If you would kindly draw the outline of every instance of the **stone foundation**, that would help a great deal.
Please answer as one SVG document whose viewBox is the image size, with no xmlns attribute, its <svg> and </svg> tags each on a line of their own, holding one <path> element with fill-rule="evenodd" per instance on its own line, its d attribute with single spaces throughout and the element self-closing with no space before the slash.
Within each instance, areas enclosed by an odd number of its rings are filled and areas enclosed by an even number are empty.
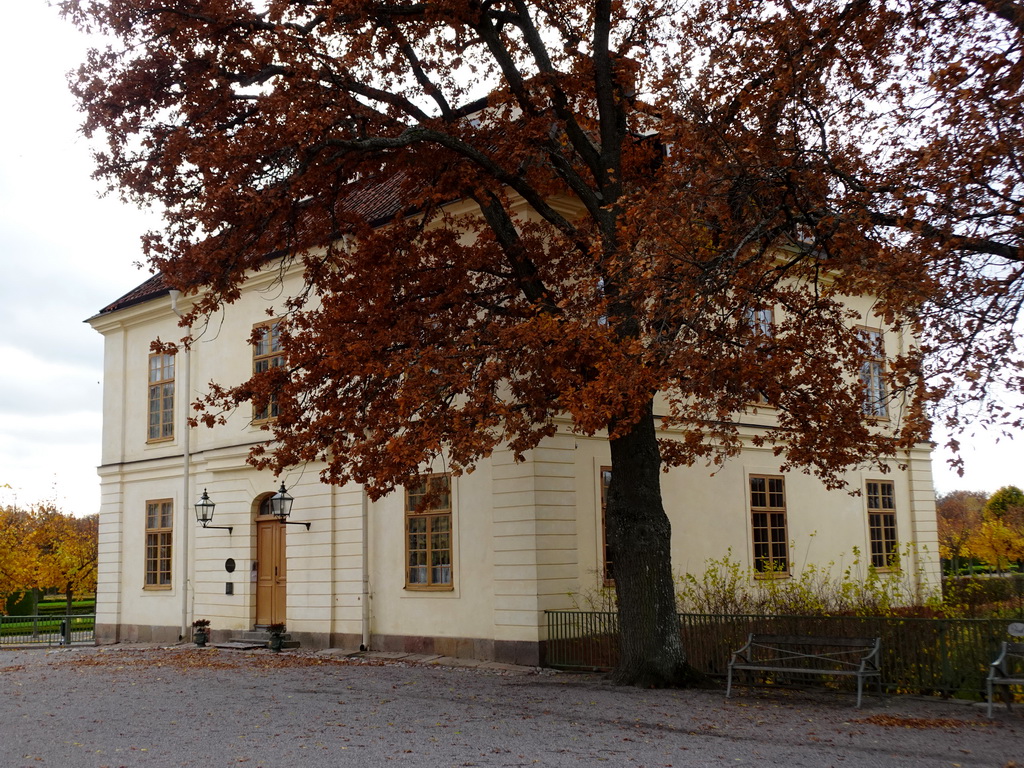
<svg viewBox="0 0 1024 768">
<path fill-rule="evenodd" d="M 427 654 L 489 661 L 526 666 L 541 666 L 544 658 L 544 643 L 538 642 L 420 636 L 386 635 L 371 635 L 370 650 L 377 651 Z M 173 644 L 179 641 L 180 627 L 123 624 L 125 625 L 97 624 L 95 631 L 97 645 L 120 643 L 154 643 Z M 331 648 L 358 651 L 362 640 L 361 635 L 353 633 L 327 633 L 288 631 L 291 638 L 298 641 L 302 650 L 322 650 Z M 210 643 L 228 642 L 239 631 L 210 628 Z M 191 634 L 184 641 L 192 642 Z"/>
<path fill-rule="evenodd" d="M 485 660 L 527 666 L 540 666 L 543 656 L 543 644 L 538 642 L 520 641 L 498 641 L 487 639 L 386 635 L 378 635 L 371 636 L 371 650 L 378 651 L 415 653 L 420 654 L 433 654 L 452 657 Z"/>
</svg>

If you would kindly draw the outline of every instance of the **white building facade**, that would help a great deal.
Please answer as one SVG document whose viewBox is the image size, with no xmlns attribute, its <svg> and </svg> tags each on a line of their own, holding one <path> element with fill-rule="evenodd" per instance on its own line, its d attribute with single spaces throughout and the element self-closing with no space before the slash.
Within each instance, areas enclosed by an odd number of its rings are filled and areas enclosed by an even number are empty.
<svg viewBox="0 0 1024 768">
<path fill-rule="evenodd" d="M 255 326 L 268 323 L 267 308 L 287 294 L 289 278 L 272 269 L 249 282 L 242 299 L 213 317 L 190 351 L 171 356 L 151 353 L 151 341 L 180 338 L 175 300 L 158 275 L 88 320 L 105 338 L 104 418 L 97 637 L 99 643 L 187 639 L 192 620 L 209 618 L 214 639 L 280 622 L 308 648 L 333 647 L 426 652 L 527 664 L 542 663 L 546 631 L 545 610 L 571 608 L 575 598 L 614 576 L 603 535 L 602 488 L 610 462 L 607 441 L 571 434 L 568 426 L 516 464 L 510 452 L 498 450 L 473 473 L 446 479 L 444 466 L 424 467 L 424 473 L 449 486 L 426 511 L 415 512 L 415 488 L 372 502 L 358 485 L 334 487 L 319 482 L 319 465 L 298 467 L 279 478 L 245 463 L 251 446 L 267 438 L 262 416 L 243 406 L 217 428 L 186 428 L 190 405 L 213 380 L 227 386 L 240 383 L 275 352 L 270 332 L 259 347 L 246 343 Z M 939 584 L 938 551 L 930 445 L 922 444 L 893 464 L 892 471 L 850 470 L 846 479 L 861 495 L 827 490 L 811 475 L 779 472 L 780 459 L 748 442 L 741 454 L 716 471 L 706 467 L 675 468 L 662 476 L 663 499 L 672 524 L 673 565 L 677 572 L 700 572 L 710 558 L 730 557 L 766 577 L 786 578 L 810 564 L 841 571 L 852 566 L 858 549 L 861 570 L 872 562 L 885 572 L 894 547 L 910 552 L 900 560 L 901 575 L 927 591 Z M 294 500 L 290 525 L 269 515 L 266 501 L 283 483 Z M 744 431 L 751 436 L 773 423 L 770 407 L 743 414 Z M 204 491 L 217 506 L 211 528 L 199 527 L 193 507 Z M 888 349 L 902 341 L 879 336 Z"/>
</svg>

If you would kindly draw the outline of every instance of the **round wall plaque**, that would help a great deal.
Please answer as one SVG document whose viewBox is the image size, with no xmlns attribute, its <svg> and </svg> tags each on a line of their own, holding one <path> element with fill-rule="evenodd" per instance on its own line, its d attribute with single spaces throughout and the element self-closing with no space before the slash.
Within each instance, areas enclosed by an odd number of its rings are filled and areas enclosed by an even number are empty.
<svg viewBox="0 0 1024 768">
<path fill-rule="evenodd" d="M 236 567 L 236 564 L 233 558 L 228 558 L 225 562 L 225 568 L 228 573 L 233 573 Z"/>
</svg>

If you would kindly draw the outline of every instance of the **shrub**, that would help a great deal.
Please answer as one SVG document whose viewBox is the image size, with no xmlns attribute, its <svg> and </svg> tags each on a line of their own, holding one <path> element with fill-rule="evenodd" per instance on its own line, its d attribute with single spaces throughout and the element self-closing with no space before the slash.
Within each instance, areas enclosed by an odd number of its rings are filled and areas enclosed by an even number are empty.
<svg viewBox="0 0 1024 768">
<path fill-rule="evenodd" d="M 722 559 L 709 559 L 702 574 L 687 573 L 678 578 L 677 597 L 680 612 L 734 615 L 738 614 L 828 616 L 840 615 L 869 616 L 907 615 L 909 606 L 925 606 L 931 614 L 939 611 L 935 597 L 921 594 L 916 580 L 903 570 L 883 573 L 869 565 L 863 578 L 857 576 L 862 564 L 860 552 L 854 547 L 852 564 L 840 575 L 835 577 L 833 561 L 823 567 L 810 564 L 784 578 L 773 578 L 771 574 L 759 573 L 733 560 L 731 550 Z M 897 561 L 910 562 L 908 547 Z"/>
<path fill-rule="evenodd" d="M 571 601 L 573 610 L 582 610 L 602 612 L 617 612 L 617 600 L 615 588 L 613 583 L 604 582 L 603 577 L 594 572 L 598 580 L 598 587 L 587 589 L 577 592 L 568 592 Z"/>
<path fill-rule="evenodd" d="M 1024 575 L 1017 574 L 1005 576 L 963 577 L 945 577 L 942 582 L 943 590 L 943 599 L 949 613 L 974 617 L 984 615 L 989 616 L 1006 612 L 1024 616 Z M 999 607 L 1000 603 L 1008 604 Z"/>
<path fill-rule="evenodd" d="M 733 560 L 731 549 L 723 558 L 706 560 L 703 572 L 677 575 L 676 597 L 679 613 L 722 615 L 758 615 L 949 618 L 1007 618 L 1024 617 L 1024 575 L 942 578 L 942 596 L 921 592 L 921 580 L 905 569 L 899 569 L 899 563 L 913 562 L 911 546 L 907 546 L 897 559 L 897 569 L 885 573 L 869 565 L 862 577 L 863 563 L 861 553 L 854 547 L 851 565 L 837 576 L 833 561 L 824 566 L 810 564 L 784 578 L 773 578 Z M 603 584 L 597 573 L 598 587 L 569 594 L 575 610 L 616 612 L 615 585 Z"/>
</svg>

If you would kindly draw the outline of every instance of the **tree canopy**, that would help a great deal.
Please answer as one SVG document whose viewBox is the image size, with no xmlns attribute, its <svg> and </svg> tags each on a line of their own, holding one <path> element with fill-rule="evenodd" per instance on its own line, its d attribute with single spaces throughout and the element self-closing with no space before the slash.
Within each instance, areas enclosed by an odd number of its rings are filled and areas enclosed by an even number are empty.
<svg viewBox="0 0 1024 768">
<path fill-rule="evenodd" d="M 1024 491 L 1014 485 L 1000 487 L 995 491 L 985 504 L 984 510 L 987 516 L 1002 518 L 1008 515 L 1021 514 L 1024 510 Z"/>
<path fill-rule="evenodd" d="M 958 490 L 937 496 L 936 503 L 940 556 L 952 560 L 957 567 L 959 560 L 973 555 L 971 540 L 982 523 L 984 509 L 989 497 L 985 492 Z"/>
<path fill-rule="evenodd" d="M 943 557 L 951 559 L 956 570 L 961 559 L 967 557 L 980 559 L 1001 573 L 1011 562 L 1024 562 L 1024 493 L 1017 486 L 1002 486 L 990 496 L 981 492 L 955 491 L 939 496 L 936 501 L 938 517 L 940 552 Z"/>
<path fill-rule="evenodd" d="M 1024 491 L 1017 487 L 1011 485 L 1001 487 L 995 491 L 985 504 L 982 522 L 971 539 L 970 544 L 972 552 L 992 565 L 1000 572 L 1010 562 L 1024 563 Z"/>
<path fill-rule="evenodd" d="M 567 419 L 572 430 L 610 436 L 613 470 L 607 512 L 623 621 L 633 626 L 618 679 L 650 685 L 679 678 L 683 665 L 674 616 L 667 536 L 657 475 L 663 466 L 727 458 L 742 446 L 738 414 L 755 401 L 773 407 L 779 428 L 756 432 L 754 442 L 774 445 L 785 469 L 802 468 L 839 487 L 850 464 L 884 464 L 929 436 L 928 407 L 954 427 L 968 414 L 1005 426 L 1021 426 L 1020 416 L 989 395 L 999 387 L 1022 390 L 1022 367 L 1013 326 L 1022 302 L 1022 12 L 1015 1 L 827 0 L 666 2 L 550 0 L 178 0 L 65 0 L 63 9 L 79 24 L 114 36 L 110 48 L 92 51 L 72 85 L 85 111 L 85 133 L 100 142 L 97 174 L 128 199 L 163 206 L 166 228 L 145 238 L 146 254 L 175 286 L 199 295 L 195 318 L 235 299 L 252 272 L 294 264 L 307 286 L 280 306 L 287 364 L 236 387 L 213 387 L 208 403 L 218 408 L 278 397 L 271 449 L 257 448 L 252 461 L 275 469 L 310 460 L 326 460 L 325 480 L 365 482 L 371 495 L 385 494 L 441 452 L 454 472 L 465 470 L 503 444 L 525 453 Z M 867 409 L 860 373 L 879 352 L 864 324 L 904 340 L 887 348 L 881 402 Z M 849 296 L 873 296 L 869 317 L 850 311 Z M 655 415 L 672 439 L 656 442 Z M 770 333 L 756 317 L 772 311 Z"/>
<path fill-rule="evenodd" d="M 79 518 L 63 513 L 50 504 L 41 504 L 28 509 L 11 506 L 0 506 L 0 609 L 8 596 L 33 590 L 59 589 L 70 597 L 73 592 L 95 592 L 97 575 L 98 515 Z"/>
</svg>

